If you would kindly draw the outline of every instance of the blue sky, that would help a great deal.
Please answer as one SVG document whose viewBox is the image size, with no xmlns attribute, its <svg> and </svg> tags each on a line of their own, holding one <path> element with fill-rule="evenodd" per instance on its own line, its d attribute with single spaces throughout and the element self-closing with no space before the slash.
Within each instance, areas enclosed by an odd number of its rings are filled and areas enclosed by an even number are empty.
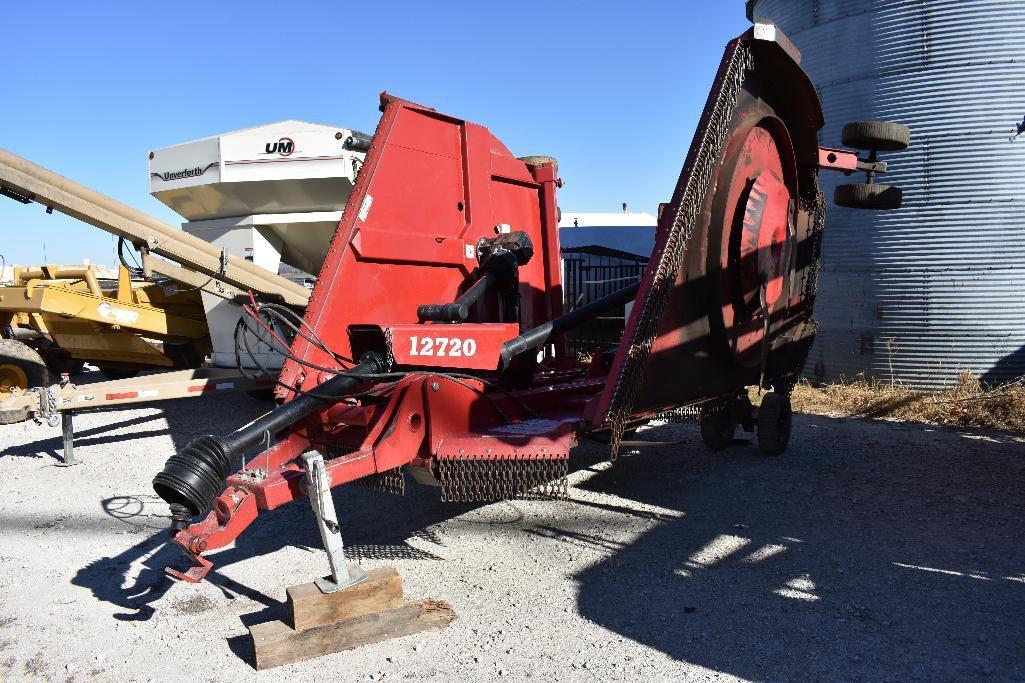
<svg viewBox="0 0 1025 683">
<path fill-rule="evenodd" d="M 383 90 L 489 127 L 516 155 L 545 154 L 557 156 L 566 185 L 559 198 L 564 211 L 613 211 L 625 200 L 633 210 L 655 211 L 673 188 L 725 43 L 748 27 L 742 0 L 595 2 L 517 0 L 512 2 L 394 0 L 365 2 L 232 2 L 114 3 L 48 2 L 44 18 L 33 3 L 11 3 L 4 10 L 5 36 L 0 45 L 0 62 L 5 65 L 4 106 L 0 108 L 0 146 L 178 226 L 180 219 L 147 194 L 146 156 L 149 150 L 234 129 L 293 118 L 372 131 L 378 121 L 378 93 Z M 113 239 L 104 232 L 62 216 L 0 198 L 0 252 L 9 263 L 36 263 L 47 262 L 114 264 Z"/>
</svg>

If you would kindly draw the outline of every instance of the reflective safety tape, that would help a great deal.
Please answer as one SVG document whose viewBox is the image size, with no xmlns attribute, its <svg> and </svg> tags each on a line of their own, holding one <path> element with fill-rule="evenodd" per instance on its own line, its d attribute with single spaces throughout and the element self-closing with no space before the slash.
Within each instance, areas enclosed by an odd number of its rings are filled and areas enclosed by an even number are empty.
<svg viewBox="0 0 1025 683">
<path fill-rule="evenodd" d="M 105 395 L 105 400 L 119 400 L 136 398 L 139 396 L 139 392 L 135 391 L 130 392 L 110 393 Z"/>
</svg>

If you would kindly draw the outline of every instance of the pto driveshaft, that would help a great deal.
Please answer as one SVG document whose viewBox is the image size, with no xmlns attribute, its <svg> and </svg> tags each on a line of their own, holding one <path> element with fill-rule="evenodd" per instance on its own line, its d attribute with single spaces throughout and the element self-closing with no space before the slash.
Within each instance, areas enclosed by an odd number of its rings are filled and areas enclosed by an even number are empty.
<svg viewBox="0 0 1025 683">
<path fill-rule="evenodd" d="M 352 393 L 371 376 L 385 370 L 384 360 L 375 354 L 369 354 L 366 360 L 318 386 L 314 392 L 305 392 L 247 425 L 225 436 L 220 437 L 209 435 L 198 437 L 179 452 L 169 458 L 164 468 L 153 480 L 154 491 L 170 505 L 174 522 L 182 528 L 187 520 L 206 511 L 214 497 L 220 492 L 234 462 L 249 448 L 276 435 L 331 403 L 335 402 Z"/>
</svg>

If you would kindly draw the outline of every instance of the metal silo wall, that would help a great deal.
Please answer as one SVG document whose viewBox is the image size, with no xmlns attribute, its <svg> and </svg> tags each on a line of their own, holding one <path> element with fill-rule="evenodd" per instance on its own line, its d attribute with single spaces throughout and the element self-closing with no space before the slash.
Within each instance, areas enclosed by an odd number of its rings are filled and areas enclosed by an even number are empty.
<svg viewBox="0 0 1025 683">
<path fill-rule="evenodd" d="M 805 370 L 812 379 L 830 380 L 862 374 L 883 381 L 892 379 L 920 389 L 950 386 L 962 370 L 971 370 L 993 384 L 1025 375 L 1025 145 L 1008 142 L 1012 127 L 1025 114 L 1025 0 L 755 0 L 753 17 L 773 20 L 802 51 L 803 65 L 818 87 L 827 121 L 820 141 L 826 146 L 840 146 L 841 127 L 848 121 L 877 119 L 901 122 L 912 128 L 912 148 L 885 156 L 893 170 L 880 180 L 904 188 L 904 208 L 891 212 L 869 212 L 838 208 L 830 202 L 835 184 L 861 180 L 823 172 L 823 188 L 829 201 L 820 291 L 815 313 L 823 328 Z"/>
</svg>

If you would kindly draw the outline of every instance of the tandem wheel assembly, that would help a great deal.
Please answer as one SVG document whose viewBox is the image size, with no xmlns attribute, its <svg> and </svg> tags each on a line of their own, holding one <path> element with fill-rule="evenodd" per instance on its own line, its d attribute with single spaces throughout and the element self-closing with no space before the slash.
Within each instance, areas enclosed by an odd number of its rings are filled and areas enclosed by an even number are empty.
<svg viewBox="0 0 1025 683">
<path fill-rule="evenodd" d="M 702 442 L 711 451 L 720 453 L 732 445 L 738 425 L 748 432 L 756 432 L 758 445 L 761 452 L 769 457 L 782 454 L 788 446 L 792 427 L 792 411 L 789 394 L 773 391 L 764 395 L 760 406 L 754 407 L 746 396 L 729 399 L 721 399 L 707 402 L 700 407 L 699 419 Z"/>
<path fill-rule="evenodd" d="M 866 172 L 867 183 L 845 184 L 837 186 L 834 193 L 834 201 L 838 206 L 857 209 L 882 210 L 893 210 L 901 207 L 903 198 L 901 188 L 874 182 L 876 174 L 886 172 L 886 163 L 878 160 L 878 153 L 906 150 L 910 143 L 910 130 L 907 126 L 897 123 L 881 121 L 864 121 L 845 124 L 842 133 L 842 141 L 845 146 L 869 152 L 868 160 L 858 160 L 858 170 Z"/>
</svg>

